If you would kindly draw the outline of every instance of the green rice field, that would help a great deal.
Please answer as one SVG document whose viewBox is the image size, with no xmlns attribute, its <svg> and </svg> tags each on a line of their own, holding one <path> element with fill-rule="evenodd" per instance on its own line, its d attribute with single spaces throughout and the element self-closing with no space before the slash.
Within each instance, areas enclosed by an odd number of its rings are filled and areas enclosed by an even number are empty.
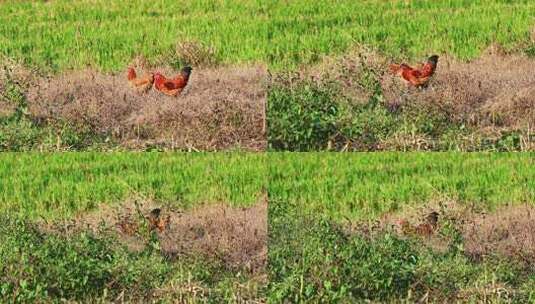
<svg viewBox="0 0 535 304">
<path fill-rule="evenodd" d="M 249 206 L 255 204 L 266 184 L 265 156 L 260 154 L 234 153 L 211 154 L 165 153 L 68 153 L 60 154 L 16 153 L 2 153 L 0 157 L 0 211 L 20 213 L 32 217 L 67 217 L 79 211 L 96 209 L 100 203 L 113 203 L 132 198 L 147 198 L 179 207 L 189 207 L 204 203 L 226 203 L 235 206 Z"/>
<path fill-rule="evenodd" d="M 492 209 L 505 204 L 535 203 L 535 154 L 529 153 L 348 153 L 269 153 L 269 193 L 272 204 L 295 204 L 304 210 L 326 214 L 337 219 L 349 218 L 354 219 L 374 218 L 386 212 L 402 210 L 406 205 L 424 205 L 429 202 L 450 201 Z"/>
<path fill-rule="evenodd" d="M 431 52 L 452 55 L 462 59 L 476 58 L 490 43 L 499 43 L 509 50 L 533 49 L 530 33 L 534 24 L 535 4 L 530 1 L 508 1 L 490 0 L 468 1 L 461 0 L 443 1 L 422 0 L 418 1 L 337 1 L 335 6 L 331 1 L 225 1 L 211 0 L 195 2 L 182 2 L 166 1 L 154 2 L 132 1 L 127 4 L 121 1 L 3 1 L 0 5 L 0 55 L 21 59 L 28 64 L 55 70 L 79 68 L 90 66 L 109 71 L 120 70 L 137 55 L 144 55 L 151 62 L 173 58 L 177 42 L 195 41 L 215 51 L 212 59 L 219 63 L 234 64 L 253 62 L 263 62 L 276 69 L 286 69 L 316 62 L 324 55 L 343 53 L 357 44 L 367 45 L 393 57 L 421 58 Z"/>
</svg>

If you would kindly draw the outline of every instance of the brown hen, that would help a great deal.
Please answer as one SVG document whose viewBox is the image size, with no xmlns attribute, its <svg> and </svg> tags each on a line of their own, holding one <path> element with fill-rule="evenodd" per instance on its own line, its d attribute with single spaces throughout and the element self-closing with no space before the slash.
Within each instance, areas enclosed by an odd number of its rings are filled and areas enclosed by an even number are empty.
<svg viewBox="0 0 535 304">
<path fill-rule="evenodd" d="M 403 219 L 398 222 L 401 228 L 401 232 L 406 235 L 415 235 L 429 237 L 435 232 L 438 226 L 438 218 L 439 214 L 435 210 L 426 217 L 425 222 L 421 223 L 416 226 L 411 225 L 407 220 Z"/>
<path fill-rule="evenodd" d="M 140 93 L 144 93 L 148 91 L 152 86 L 154 81 L 154 74 L 152 73 L 147 73 L 141 77 L 138 77 L 134 68 L 130 67 L 129 69 L 128 67 L 128 73 L 127 78 L 130 86 Z"/>
</svg>

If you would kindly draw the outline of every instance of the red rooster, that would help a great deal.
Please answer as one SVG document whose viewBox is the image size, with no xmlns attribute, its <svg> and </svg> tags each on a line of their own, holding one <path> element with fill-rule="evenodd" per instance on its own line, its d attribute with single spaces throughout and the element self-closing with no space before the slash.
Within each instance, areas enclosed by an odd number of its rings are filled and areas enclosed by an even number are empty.
<svg viewBox="0 0 535 304">
<path fill-rule="evenodd" d="M 178 75 L 173 79 L 169 79 L 159 73 L 155 73 L 154 78 L 154 85 L 157 90 L 167 95 L 171 96 L 175 96 L 179 95 L 188 83 L 189 79 L 192 69 L 191 67 L 184 67 L 181 71 L 179 75 Z"/>
<path fill-rule="evenodd" d="M 426 63 L 422 65 L 418 68 L 413 68 L 405 64 L 390 64 L 390 70 L 391 72 L 400 76 L 406 81 L 413 86 L 417 87 L 421 87 L 426 85 L 431 77 L 434 73 L 436 69 L 438 62 L 438 55 L 434 55 L 429 57 Z"/>
<path fill-rule="evenodd" d="M 161 213 L 161 209 L 157 208 L 152 210 L 147 218 L 149 222 L 149 228 L 151 231 L 156 229 L 160 232 L 163 232 L 169 226 L 170 222 L 170 215 L 164 218 Z"/>
</svg>

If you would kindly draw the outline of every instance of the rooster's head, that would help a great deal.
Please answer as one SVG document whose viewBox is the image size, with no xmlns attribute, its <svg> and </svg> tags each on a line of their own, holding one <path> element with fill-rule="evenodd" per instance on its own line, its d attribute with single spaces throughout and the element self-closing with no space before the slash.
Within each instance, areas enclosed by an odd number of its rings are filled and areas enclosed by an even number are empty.
<svg viewBox="0 0 535 304">
<path fill-rule="evenodd" d="M 185 66 L 187 67 L 184 67 L 181 71 L 183 74 L 189 76 L 191 74 L 192 68 L 189 66 Z"/>
<path fill-rule="evenodd" d="M 432 65 L 437 65 L 439 56 L 437 55 L 433 55 L 428 58 L 428 62 L 434 64 Z"/>
</svg>

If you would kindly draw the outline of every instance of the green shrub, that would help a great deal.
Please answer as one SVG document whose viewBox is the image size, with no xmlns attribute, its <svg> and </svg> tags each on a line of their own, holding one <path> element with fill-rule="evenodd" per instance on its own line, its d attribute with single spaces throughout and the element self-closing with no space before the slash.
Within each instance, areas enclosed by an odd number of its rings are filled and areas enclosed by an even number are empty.
<svg viewBox="0 0 535 304">
<path fill-rule="evenodd" d="M 269 256 L 271 276 L 269 299 L 276 303 L 287 299 L 294 302 L 309 301 L 331 302 L 368 299 L 379 300 L 385 300 L 407 292 L 415 278 L 415 269 L 418 262 L 418 256 L 415 250 L 410 246 L 410 242 L 387 235 L 381 238 L 370 240 L 358 237 L 349 237 L 327 220 L 307 221 L 300 226 L 285 224 L 281 226 L 272 227 L 273 235 L 271 239 Z M 293 233 L 285 233 L 281 230 L 284 225 L 286 231 L 290 229 Z"/>
<path fill-rule="evenodd" d="M 131 294 L 144 294 L 162 282 L 168 269 L 160 256 L 145 252 L 135 254 L 118 245 L 114 238 L 99 237 L 89 233 L 81 233 L 68 237 L 42 233 L 36 227 L 22 220 L 2 216 L 0 230 L 0 299 L 12 299 L 18 302 L 40 302 L 52 299 L 62 299 L 85 300 L 109 294 L 113 296 L 127 290 Z"/>
<path fill-rule="evenodd" d="M 436 251 L 426 245 L 423 239 L 416 237 L 403 237 L 393 232 L 386 231 L 369 234 L 349 231 L 326 217 L 316 216 L 299 211 L 299 206 L 273 200 L 270 204 L 270 228 L 269 261 L 270 281 L 268 291 L 268 301 L 273 303 L 290 302 L 352 303 L 369 301 L 383 303 L 405 301 L 410 303 L 417 302 L 424 298 L 433 303 L 453 302 L 457 301 L 475 303 L 483 301 L 498 302 L 518 302 L 533 301 L 535 294 L 528 286 L 533 286 L 533 269 L 520 261 L 498 256 L 488 256 L 477 262 L 464 255 L 462 234 L 452 226 L 440 232 L 451 239 L 450 245 L 444 251 Z"/>
<path fill-rule="evenodd" d="M 0 218 L 0 303 L 31 303 L 70 302 L 74 301 L 87 303 L 102 302 L 106 303 L 116 301 L 119 297 L 128 302 L 138 303 L 155 301 L 174 302 L 178 299 L 190 303 L 197 301 L 209 303 L 224 303 L 237 299 L 237 297 L 259 299 L 263 289 L 247 274 L 228 270 L 222 262 L 206 258 L 200 255 L 194 256 L 182 255 L 173 260 L 160 253 L 157 239 L 154 234 L 147 245 L 141 252 L 131 252 L 115 238 L 106 234 L 79 231 L 66 234 L 44 232 L 41 227 L 22 218 L 3 214 Z"/>
<path fill-rule="evenodd" d="M 267 114 L 269 133 L 268 139 L 271 149 L 297 151 L 306 150 L 316 150 L 325 149 L 328 143 L 337 133 L 337 122 L 340 115 L 338 102 L 335 99 L 335 95 L 333 92 L 337 90 L 329 85 L 319 85 L 311 81 L 304 81 L 298 83 L 291 87 L 276 86 L 271 89 L 268 95 L 268 105 Z"/>
</svg>

